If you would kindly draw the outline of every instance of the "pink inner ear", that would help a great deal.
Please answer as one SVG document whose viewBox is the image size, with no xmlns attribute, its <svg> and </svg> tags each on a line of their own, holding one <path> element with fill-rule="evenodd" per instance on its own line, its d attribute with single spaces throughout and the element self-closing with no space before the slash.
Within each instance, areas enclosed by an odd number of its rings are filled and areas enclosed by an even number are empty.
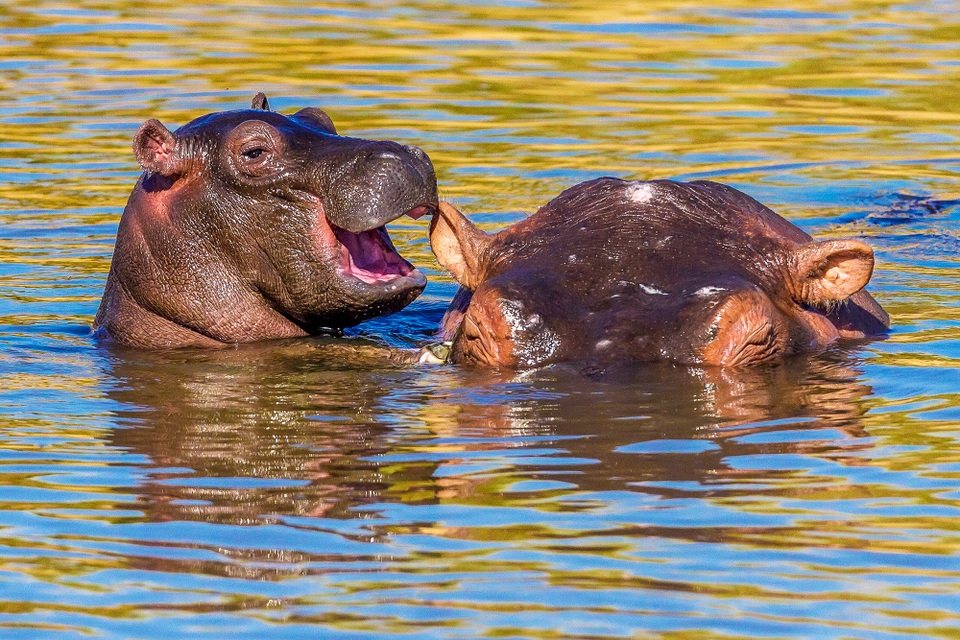
<svg viewBox="0 0 960 640">
<path fill-rule="evenodd" d="M 145 146 L 146 153 L 158 164 L 165 165 L 169 163 L 171 157 L 172 151 L 164 140 L 148 134 Z"/>
<path fill-rule="evenodd" d="M 169 176 L 175 171 L 176 153 L 176 138 L 159 121 L 151 119 L 144 123 L 137 132 L 134 139 L 133 150 L 141 167 L 152 172 Z"/>
<path fill-rule="evenodd" d="M 857 240 L 834 240 L 810 243 L 799 248 L 796 254 L 795 262 L 800 280 L 800 294 L 802 301 L 812 304 L 820 304 L 844 300 L 864 287 L 871 277 L 874 265 L 873 252 L 869 245 Z"/>
<path fill-rule="evenodd" d="M 851 291 L 851 295 L 863 287 L 872 275 L 872 262 L 864 259 L 862 253 L 854 252 L 833 254 L 830 265 L 823 273 L 823 278 L 839 291 Z"/>
</svg>

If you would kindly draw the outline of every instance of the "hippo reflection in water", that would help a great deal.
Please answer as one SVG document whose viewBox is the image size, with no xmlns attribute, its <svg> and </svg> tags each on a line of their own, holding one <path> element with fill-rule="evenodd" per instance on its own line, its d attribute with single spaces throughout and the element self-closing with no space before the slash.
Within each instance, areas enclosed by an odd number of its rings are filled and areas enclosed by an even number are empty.
<svg viewBox="0 0 960 640">
<path fill-rule="evenodd" d="M 106 392 L 117 407 L 111 420 L 120 427 L 103 432 L 109 445 L 142 457 L 142 480 L 129 489 L 146 521 L 206 522 L 237 525 L 270 524 L 287 515 L 333 518 L 360 527 L 375 540 L 395 538 L 394 520 L 370 517 L 373 504 L 454 504 L 530 508 L 530 493 L 504 491 L 505 481 L 557 479 L 574 483 L 565 491 L 575 498 L 591 491 L 634 491 L 674 498 L 683 486 L 706 487 L 715 495 L 739 495 L 744 482 L 769 482 L 770 491 L 798 498 L 794 483 L 782 483 L 785 471 L 769 465 L 744 468 L 734 462 L 744 456 L 789 454 L 823 456 L 826 448 L 836 468 L 870 464 L 860 453 L 876 446 L 865 421 L 872 393 L 854 359 L 841 350 L 815 358 L 794 358 L 780 366 L 731 369 L 675 367 L 664 364 L 632 367 L 597 381 L 564 366 L 533 372 L 455 369 L 427 371 L 397 364 L 386 370 L 381 355 L 351 351 L 351 341 L 323 338 L 242 345 L 235 349 L 132 352 L 106 362 L 110 377 L 124 383 L 106 385 Z M 249 577 L 275 578 L 308 570 L 268 545 L 244 551 L 263 562 L 239 568 L 234 559 L 136 554 L 130 561 L 152 563 L 179 571 L 191 565 L 197 574 L 246 571 Z M 745 540 L 753 531 L 732 520 L 729 526 L 657 526 L 656 519 L 644 520 L 637 530 L 671 538 Z M 638 442 L 688 441 L 691 450 L 631 451 Z M 453 532 L 451 523 L 430 523 L 430 534 L 465 539 L 469 531 Z M 799 421 L 811 436 L 769 439 L 771 435 L 796 429 Z M 450 462 L 467 458 L 466 473 L 454 471 Z M 543 454 L 543 442 L 560 443 L 554 455 Z M 416 429 L 396 428 L 399 416 L 418 425 Z M 488 468 L 483 474 L 468 472 L 476 464 Z M 507 446 L 520 458 L 502 455 Z"/>
<path fill-rule="evenodd" d="M 435 208 L 438 200 L 434 169 L 426 154 L 416 147 L 339 136 L 327 114 L 317 108 L 305 108 L 289 117 L 270 111 L 264 94 L 257 94 L 250 109 L 205 115 L 171 133 L 157 120 L 148 120 L 135 135 L 134 152 L 145 171 L 132 193 L 121 218 L 113 260 L 94 328 L 123 344 L 145 348 L 197 346 L 208 347 L 273 338 L 302 336 L 353 326 L 366 319 L 398 311 L 417 297 L 427 283 L 425 277 L 396 252 L 383 225 L 405 214 L 418 217 Z"/>
<path fill-rule="evenodd" d="M 840 338 L 862 338 L 888 330 L 890 318 L 864 289 L 874 267 L 872 248 L 858 240 L 817 241 L 763 205 L 731 187 L 707 181 L 684 183 L 662 180 L 642 182 L 600 178 L 569 189 L 528 218 L 492 236 L 482 232 L 453 207 L 443 202 L 431 225 L 431 245 L 439 261 L 462 286 L 443 321 L 440 337 L 451 342 L 448 359 L 452 362 L 486 367 L 529 368 L 560 362 L 578 362 L 599 367 L 628 362 L 668 361 L 685 364 L 732 366 L 774 362 L 792 354 L 820 349 Z"/>
</svg>

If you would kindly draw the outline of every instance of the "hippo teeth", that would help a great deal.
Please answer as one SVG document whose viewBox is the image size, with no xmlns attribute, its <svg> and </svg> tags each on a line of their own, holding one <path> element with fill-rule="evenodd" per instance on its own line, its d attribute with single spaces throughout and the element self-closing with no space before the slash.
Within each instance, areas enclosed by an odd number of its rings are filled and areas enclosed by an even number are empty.
<svg viewBox="0 0 960 640">
<path fill-rule="evenodd" d="M 383 284 L 408 275 L 413 271 L 412 266 L 394 250 L 384 227 L 357 233 L 334 227 L 334 233 L 340 245 L 340 264 L 342 272 L 369 284 Z"/>
</svg>

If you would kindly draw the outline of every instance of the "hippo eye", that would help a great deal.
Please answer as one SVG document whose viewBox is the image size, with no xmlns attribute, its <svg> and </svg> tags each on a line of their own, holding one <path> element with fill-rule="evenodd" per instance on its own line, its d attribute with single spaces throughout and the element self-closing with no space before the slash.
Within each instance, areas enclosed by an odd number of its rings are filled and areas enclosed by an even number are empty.
<svg viewBox="0 0 960 640">
<path fill-rule="evenodd" d="M 242 155 L 248 159 L 256 159 L 260 157 L 264 153 L 265 149 L 257 147 L 242 152 Z"/>
</svg>

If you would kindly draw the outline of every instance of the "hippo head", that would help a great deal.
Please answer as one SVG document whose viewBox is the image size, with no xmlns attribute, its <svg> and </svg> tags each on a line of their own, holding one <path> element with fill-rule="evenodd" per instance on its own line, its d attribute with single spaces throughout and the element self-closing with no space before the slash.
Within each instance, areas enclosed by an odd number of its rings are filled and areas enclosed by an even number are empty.
<svg viewBox="0 0 960 640">
<path fill-rule="evenodd" d="M 603 177 L 569 189 L 532 216 L 493 236 L 482 232 L 451 206 L 443 202 L 431 225 L 431 245 L 439 261 L 463 285 L 444 320 L 441 337 L 452 341 L 449 358 L 454 362 L 501 367 L 533 367 L 561 361 L 576 361 L 602 366 L 617 362 L 666 360 L 678 363 L 727 366 L 772 362 L 790 354 L 817 349 L 840 338 L 861 338 L 886 331 L 889 317 L 864 289 L 874 265 L 872 248 L 858 240 L 817 241 L 763 205 L 735 189 L 711 182 L 627 181 Z"/>
<path fill-rule="evenodd" d="M 141 347 L 211 345 L 305 335 L 352 326 L 366 319 L 398 311 L 418 296 L 425 286 L 425 276 L 397 254 L 383 225 L 405 214 L 416 218 L 435 209 L 438 200 L 435 174 L 429 159 L 421 149 L 392 142 L 363 140 L 338 135 L 329 116 L 317 108 L 305 108 L 290 116 L 269 111 L 266 98 L 259 93 L 250 109 L 210 114 L 196 119 L 172 133 L 157 120 L 149 120 L 135 133 L 134 152 L 145 172 L 132 193 L 121 220 L 112 266 L 95 324 L 120 342 Z"/>
</svg>

